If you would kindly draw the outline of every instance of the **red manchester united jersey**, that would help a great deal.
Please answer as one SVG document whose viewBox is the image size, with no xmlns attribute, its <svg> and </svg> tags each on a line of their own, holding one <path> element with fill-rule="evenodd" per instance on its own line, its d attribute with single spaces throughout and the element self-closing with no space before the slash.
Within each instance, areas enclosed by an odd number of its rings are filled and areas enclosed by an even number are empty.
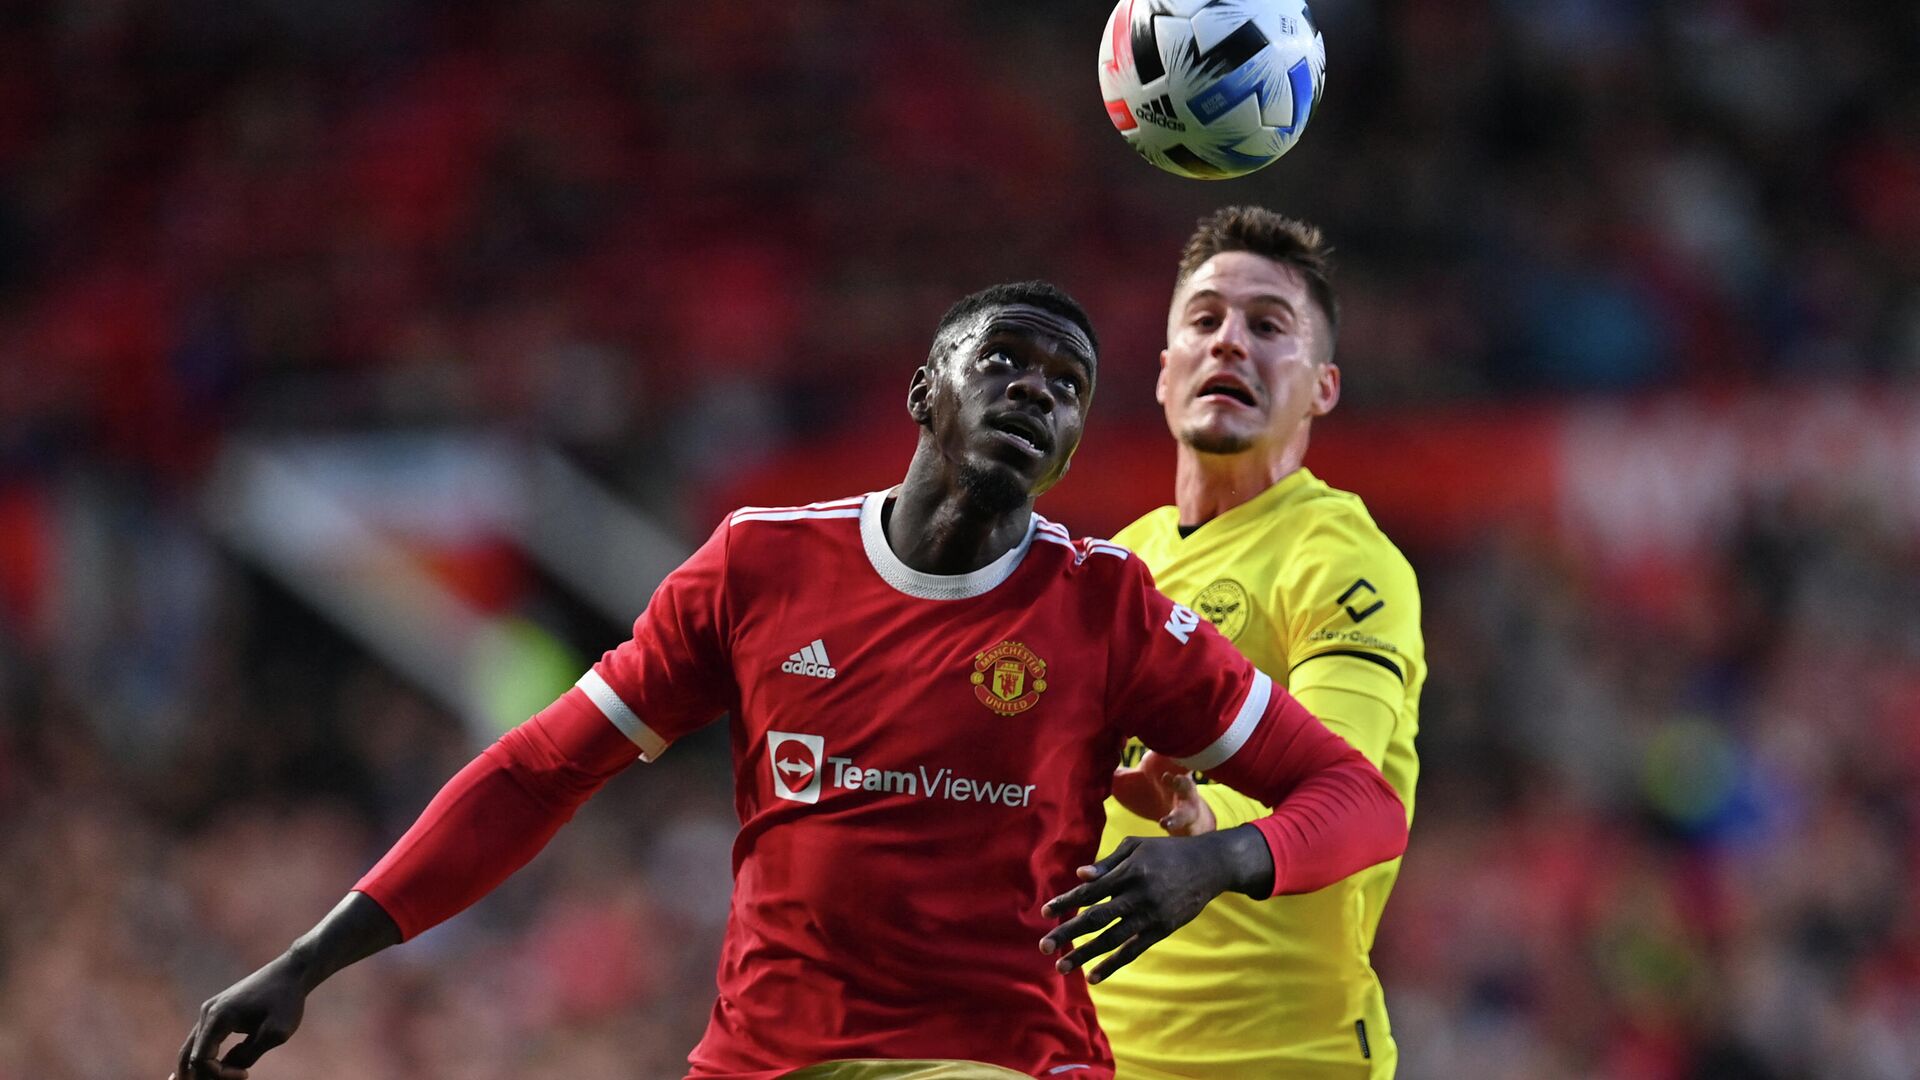
<svg viewBox="0 0 1920 1080">
<path fill-rule="evenodd" d="M 1148 571 L 1119 546 L 1076 539 L 1036 514 L 1023 541 L 993 564 L 963 576 L 917 573 L 894 556 L 881 525 L 887 491 L 799 508 L 738 510 L 659 589 L 628 642 L 607 654 L 579 683 L 600 710 L 653 760 L 677 738 L 729 712 L 740 831 L 732 855 L 735 884 L 710 1027 L 690 1058 L 694 1077 L 770 1078 L 819 1061 L 867 1058 L 964 1059 L 991 1062 L 1035 1076 L 1111 1077 L 1111 1062 L 1080 974 L 1060 976 L 1036 945 L 1052 927 L 1040 905 L 1075 884 L 1074 868 L 1093 859 L 1113 770 L 1127 736 L 1208 769 L 1226 760 L 1286 696 L 1202 620 L 1154 591 Z"/>
</svg>

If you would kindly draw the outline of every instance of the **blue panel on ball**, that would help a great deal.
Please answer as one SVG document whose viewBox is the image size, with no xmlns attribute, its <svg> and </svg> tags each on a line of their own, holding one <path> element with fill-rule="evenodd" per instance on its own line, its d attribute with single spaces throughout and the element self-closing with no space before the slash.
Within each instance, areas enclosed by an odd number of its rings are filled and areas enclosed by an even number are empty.
<svg viewBox="0 0 1920 1080">
<path fill-rule="evenodd" d="M 1313 102 L 1313 78 L 1308 60 L 1303 58 L 1289 69 L 1288 76 L 1291 89 L 1293 110 L 1292 122 L 1279 130 L 1284 134 L 1298 134 L 1306 125 Z"/>
<path fill-rule="evenodd" d="M 1212 123 L 1250 97 L 1257 95 L 1263 112 L 1269 105 L 1275 89 L 1269 75 L 1273 72 L 1269 54 L 1263 51 L 1219 79 L 1211 86 L 1186 102 L 1188 109 L 1203 125 Z"/>
<path fill-rule="evenodd" d="M 1221 143 L 1207 147 L 1207 151 L 1218 160 L 1223 162 L 1236 176 L 1256 170 L 1270 163 L 1277 158 L 1279 154 L 1263 155 L 1252 155 L 1242 152 L 1230 143 Z"/>
</svg>

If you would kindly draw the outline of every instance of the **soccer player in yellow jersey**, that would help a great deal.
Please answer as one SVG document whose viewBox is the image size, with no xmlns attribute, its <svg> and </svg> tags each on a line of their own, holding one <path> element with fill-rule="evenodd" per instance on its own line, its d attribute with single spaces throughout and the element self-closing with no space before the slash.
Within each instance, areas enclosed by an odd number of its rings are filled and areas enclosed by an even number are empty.
<svg viewBox="0 0 1920 1080">
<path fill-rule="evenodd" d="M 1302 467 L 1312 422 L 1335 408 L 1342 380 L 1333 358 L 1339 314 L 1319 229 L 1263 209 L 1231 206 L 1202 219 L 1181 256 L 1156 391 L 1177 444 L 1176 504 L 1151 511 L 1114 538 L 1146 561 L 1162 591 L 1211 621 L 1252 660 L 1379 767 L 1412 815 L 1418 699 L 1425 674 L 1416 580 L 1406 559 L 1378 528 L 1357 496 L 1331 488 Z M 1117 1079 L 1309 1080 L 1392 1077 L 1398 1059 L 1379 982 L 1368 961 L 1378 922 L 1400 866 L 1397 858 L 1316 892 L 1259 903 L 1227 896 L 1092 991 L 1119 1065 Z M 1134 743 L 1111 800 L 1103 852 L 1130 836 L 1229 828 L 1269 813 L 1255 800 L 1159 761 Z"/>
</svg>

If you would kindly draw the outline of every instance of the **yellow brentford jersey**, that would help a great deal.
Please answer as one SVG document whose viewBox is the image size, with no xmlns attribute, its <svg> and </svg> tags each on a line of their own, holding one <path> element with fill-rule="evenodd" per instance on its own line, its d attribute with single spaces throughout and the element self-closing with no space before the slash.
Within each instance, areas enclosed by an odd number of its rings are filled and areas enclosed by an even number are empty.
<svg viewBox="0 0 1920 1080">
<path fill-rule="evenodd" d="M 1114 537 L 1144 560 L 1162 591 L 1210 620 L 1250 658 L 1377 765 L 1403 800 L 1411 822 L 1416 774 L 1417 704 L 1425 673 L 1417 584 L 1410 564 L 1374 523 L 1358 496 L 1334 489 L 1300 468 L 1259 495 L 1181 537 L 1177 507 L 1161 506 Z M 1118 1080 L 1158 1080 L 1171 1077 L 1244 1080 L 1392 1077 L 1397 1060 L 1380 984 L 1368 961 L 1381 913 L 1400 868 L 1397 858 L 1314 893 L 1257 901 L 1234 893 L 1217 898 L 1200 916 L 1091 991 L 1119 1064 Z M 1224 829 L 1244 824 L 1271 809 L 1220 785 L 1203 783 L 1200 789 Z M 1157 823 L 1135 816 L 1110 799 L 1102 853 L 1130 835 L 1165 835 Z M 1130 764 L 1143 752 L 1136 742 L 1127 751 Z"/>
</svg>

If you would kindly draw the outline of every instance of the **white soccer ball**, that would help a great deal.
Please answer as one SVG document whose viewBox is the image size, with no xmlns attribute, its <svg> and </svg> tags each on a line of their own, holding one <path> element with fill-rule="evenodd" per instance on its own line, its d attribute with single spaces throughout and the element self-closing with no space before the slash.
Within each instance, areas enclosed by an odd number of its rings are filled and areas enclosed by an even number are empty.
<svg viewBox="0 0 1920 1080">
<path fill-rule="evenodd" d="M 1223 179 L 1244 175 L 1270 164 L 1290 149 L 1303 133 L 1324 88 L 1326 44 L 1302 0 L 1119 0 L 1108 20 L 1099 48 L 1098 78 L 1109 117 L 1129 144 L 1155 166 L 1188 178 Z"/>
</svg>

